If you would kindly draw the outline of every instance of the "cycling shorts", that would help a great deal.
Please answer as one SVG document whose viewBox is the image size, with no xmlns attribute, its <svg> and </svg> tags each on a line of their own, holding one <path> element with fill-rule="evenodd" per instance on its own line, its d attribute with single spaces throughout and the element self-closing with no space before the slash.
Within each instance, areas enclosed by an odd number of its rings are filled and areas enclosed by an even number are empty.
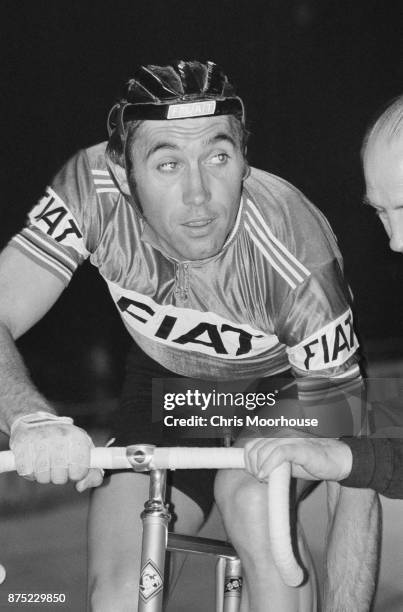
<svg viewBox="0 0 403 612">
<path fill-rule="evenodd" d="M 143 352 L 137 345 L 133 344 L 128 354 L 125 377 L 118 409 L 113 425 L 112 435 L 115 439 L 114 446 L 125 446 L 138 443 L 151 444 L 162 446 L 224 446 L 223 432 L 220 431 L 221 437 L 187 438 L 182 437 L 178 429 L 173 427 L 168 431 L 152 420 L 152 379 L 186 378 L 166 369 Z M 169 501 L 171 487 L 178 489 L 196 502 L 207 517 L 212 507 L 214 499 L 213 493 L 216 470 L 192 470 L 177 470 L 168 472 L 167 485 L 167 497 Z M 290 372 L 281 373 L 281 378 L 290 378 Z M 114 471 L 108 471 L 107 476 L 113 475 Z"/>
</svg>

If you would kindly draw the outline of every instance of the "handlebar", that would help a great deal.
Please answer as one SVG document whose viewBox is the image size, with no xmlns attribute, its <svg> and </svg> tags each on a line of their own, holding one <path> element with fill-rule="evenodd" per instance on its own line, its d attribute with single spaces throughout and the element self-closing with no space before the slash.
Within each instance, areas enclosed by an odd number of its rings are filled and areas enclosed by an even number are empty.
<svg viewBox="0 0 403 612">
<path fill-rule="evenodd" d="M 153 469 L 214 469 L 235 468 L 242 469 L 245 465 L 243 448 L 216 448 L 176 447 L 160 448 L 149 445 L 135 445 L 127 447 L 118 447 L 96 448 L 92 449 L 90 466 L 94 468 L 111 469 L 133 469 L 138 472 Z M 302 583 L 304 574 L 294 557 L 291 540 L 289 518 L 289 487 L 291 472 L 290 463 L 284 463 L 274 470 L 270 476 L 267 489 L 269 530 L 271 550 L 275 563 L 286 585 L 296 587 Z M 15 463 L 12 451 L 2 451 L 0 455 L 0 473 L 15 471 Z"/>
</svg>

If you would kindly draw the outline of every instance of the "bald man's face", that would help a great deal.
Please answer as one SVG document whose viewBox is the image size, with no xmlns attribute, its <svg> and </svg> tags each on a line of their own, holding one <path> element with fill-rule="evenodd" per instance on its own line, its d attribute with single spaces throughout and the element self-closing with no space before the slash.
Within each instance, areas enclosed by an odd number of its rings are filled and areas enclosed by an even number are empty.
<svg viewBox="0 0 403 612">
<path fill-rule="evenodd" d="M 368 145 L 364 157 L 364 172 L 366 184 L 366 200 L 376 211 L 385 228 L 390 241 L 390 248 L 394 251 L 403 253 L 403 134 L 395 136 L 391 141 L 381 135 L 373 136 Z"/>
</svg>

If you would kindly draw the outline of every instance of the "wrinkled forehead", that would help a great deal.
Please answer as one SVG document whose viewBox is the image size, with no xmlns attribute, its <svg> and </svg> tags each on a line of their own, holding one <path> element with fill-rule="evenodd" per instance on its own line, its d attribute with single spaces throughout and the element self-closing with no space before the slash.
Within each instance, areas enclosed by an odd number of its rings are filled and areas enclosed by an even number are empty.
<svg viewBox="0 0 403 612">
<path fill-rule="evenodd" d="M 144 150 L 152 149 L 158 143 L 164 143 L 182 146 L 186 146 L 186 143 L 204 145 L 216 142 L 220 140 L 226 141 L 236 147 L 240 147 L 241 143 L 241 132 L 237 125 L 237 121 L 233 116 L 227 115 L 220 116 L 167 120 L 149 121 L 143 121 L 136 132 L 136 146 Z"/>
</svg>

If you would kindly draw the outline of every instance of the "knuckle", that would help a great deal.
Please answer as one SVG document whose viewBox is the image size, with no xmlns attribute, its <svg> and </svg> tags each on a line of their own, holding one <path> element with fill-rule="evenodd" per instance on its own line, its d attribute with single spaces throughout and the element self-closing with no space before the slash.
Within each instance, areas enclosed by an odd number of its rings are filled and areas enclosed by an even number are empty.
<svg viewBox="0 0 403 612">
<path fill-rule="evenodd" d="M 81 466 L 77 465 L 79 466 L 74 466 L 74 470 L 70 470 L 70 479 L 73 481 L 79 481 L 83 479 L 87 476 L 88 472 L 88 468 L 84 467 L 86 466 Z"/>
<path fill-rule="evenodd" d="M 52 479 L 52 483 L 56 485 L 63 485 L 67 483 L 68 482 L 68 478 L 67 475 L 65 476 L 54 476 Z"/>
<path fill-rule="evenodd" d="M 245 452 L 250 453 L 254 448 L 255 444 L 255 440 L 248 440 L 245 444 L 244 448 Z"/>
<path fill-rule="evenodd" d="M 22 476 L 26 476 L 27 474 L 27 472 L 26 467 L 24 463 L 16 463 L 16 470 L 18 475 Z"/>
<path fill-rule="evenodd" d="M 103 480 L 103 476 L 99 473 L 95 474 L 94 474 L 92 478 L 92 486 L 99 486 L 102 484 Z"/>
<path fill-rule="evenodd" d="M 287 456 L 287 445 L 281 445 L 283 446 L 278 446 L 273 452 L 273 459 L 275 459 L 281 461 L 285 460 Z"/>
<path fill-rule="evenodd" d="M 49 462 L 44 458 L 40 459 L 35 462 L 35 471 L 39 473 L 41 472 L 45 472 L 48 468 L 49 466 Z"/>
</svg>

